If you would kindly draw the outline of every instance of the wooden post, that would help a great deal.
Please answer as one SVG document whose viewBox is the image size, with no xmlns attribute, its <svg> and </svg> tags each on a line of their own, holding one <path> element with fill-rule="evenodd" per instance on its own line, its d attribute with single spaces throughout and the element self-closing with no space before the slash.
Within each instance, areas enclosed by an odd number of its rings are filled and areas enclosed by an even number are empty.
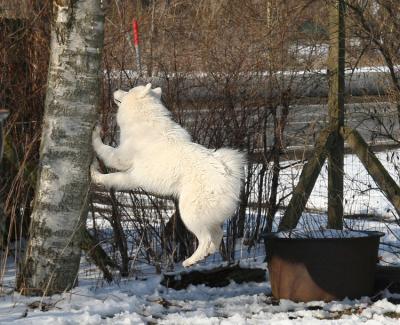
<svg viewBox="0 0 400 325">
<path fill-rule="evenodd" d="M 344 20 L 345 8 L 345 0 L 334 0 L 334 4 L 330 5 L 329 14 L 329 25 L 330 43 L 328 61 L 329 91 L 328 97 L 329 117 L 329 121 L 330 127 L 334 136 L 333 143 L 329 151 L 328 160 L 328 228 L 338 229 L 342 229 L 343 225 L 343 177 L 344 155 L 344 141 L 340 134 L 340 129 L 344 124 L 344 96 L 345 82 L 344 78 L 345 58 L 345 24 Z"/>
<path fill-rule="evenodd" d="M 341 129 L 341 133 L 352 150 L 356 154 L 380 189 L 385 193 L 388 199 L 393 205 L 398 215 L 400 216 L 400 189 L 398 184 L 391 177 L 379 160 L 369 148 L 368 145 L 357 131 L 346 127 Z"/>
<path fill-rule="evenodd" d="M 299 220 L 321 170 L 326 158 L 333 139 L 334 138 L 329 128 L 323 131 L 318 139 L 316 148 L 313 156 L 304 166 L 299 181 L 294 190 L 293 195 L 278 228 L 279 231 L 289 230 L 295 228 Z"/>
</svg>

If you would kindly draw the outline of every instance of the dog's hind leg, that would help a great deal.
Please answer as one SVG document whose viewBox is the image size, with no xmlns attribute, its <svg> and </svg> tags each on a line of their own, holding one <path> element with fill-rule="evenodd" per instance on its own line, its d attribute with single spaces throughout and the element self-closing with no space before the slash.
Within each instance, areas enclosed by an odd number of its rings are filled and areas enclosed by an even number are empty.
<svg viewBox="0 0 400 325">
<path fill-rule="evenodd" d="M 209 255 L 208 252 L 211 242 L 208 238 L 208 236 L 206 236 L 194 233 L 198 239 L 199 240 L 199 244 L 196 250 L 189 258 L 185 260 L 182 264 L 184 267 L 188 267 L 194 264 L 203 259 Z"/>
<path fill-rule="evenodd" d="M 221 225 L 216 224 L 211 226 L 210 227 L 210 235 L 211 242 L 209 246 L 208 245 L 207 255 L 212 254 L 218 251 L 219 251 L 219 247 L 220 247 L 223 236 L 223 231 L 221 227 Z"/>
<path fill-rule="evenodd" d="M 187 267 L 192 265 L 203 259 L 213 253 L 219 250 L 219 248 L 222 238 L 223 233 L 220 226 L 212 226 L 212 230 L 208 227 L 204 226 L 203 228 L 191 228 L 190 225 L 187 225 L 188 229 L 192 231 L 199 241 L 199 244 L 195 252 L 187 259 L 183 262 L 183 266 Z"/>
<path fill-rule="evenodd" d="M 197 238 L 199 242 L 198 246 L 195 252 L 187 259 L 182 263 L 185 268 L 194 264 L 208 256 L 218 251 L 220 246 L 223 235 L 223 231 L 220 225 L 198 225 L 188 222 L 184 222 L 186 226 Z M 184 220 L 184 218 L 181 219 Z"/>
<path fill-rule="evenodd" d="M 204 191 L 203 186 L 197 186 L 195 182 L 188 182 L 187 187 L 184 187 L 179 198 L 179 208 L 182 220 L 188 230 L 192 232 L 197 238 L 199 242 L 197 249 L 190 257 L 183 262 L 183 266 L 186 267 L 194 264 L 211 254 L 219 250 L 223 233 L 221 226 L 223 219 L 217 215 L 223 213 L 220 209 L 216 209 L 216 203 L 214 199 Z"/>
<path fill-rule="evenodd" d="M 208 221 L 203 219 L 201 213 L 196 213 L 196 209 L 192 205 L 188 204 L 181 204 L 181 202 L 179 206 L 182 220 L 189 231 L 191 231 L 197 238 L 199 242 L 196 251 L 187 259 L 183 262 L 183 266 L 187 267 L 192 265 L 218 250 L 221 241 L 222 235 L 222 230 L 220 226 L 206 223 Z"/>
</svg>

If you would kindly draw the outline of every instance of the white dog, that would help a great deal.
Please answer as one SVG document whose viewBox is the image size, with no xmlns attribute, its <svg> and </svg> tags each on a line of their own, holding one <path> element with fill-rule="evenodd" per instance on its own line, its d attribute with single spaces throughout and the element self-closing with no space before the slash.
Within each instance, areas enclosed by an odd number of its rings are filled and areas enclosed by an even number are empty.
<svg viewBox="0 0 400 325">
<path fill-rule="evenodd" d="M 99 158 L 108 166 L 120 172 L 105 174 L 99 173 L 94 163 L 91 168 L 91 176 L 93 181 L 108 188 L 131 190 L 140 187 L 147 191 L 163 195 L 178 197 L 181 217 L 187 228 L 198 238 L 199 244 L 194 254 L 182 263 L 186 268 L 219 249 L 223 234 L 222 223 L 234 213 L 238 202 L 244 171 L 245 158 L 243 153 L 229 149 L 211 150 L 192 142 L 189 133 L 170 118 L 170 113 L 161 103 L 161 88 L 151 89 L 151 83 L 144 86 L 138 86 L 127 92 L 120 90 L 114 91 L 114 99 L 118 106 L 117 121 L 120 128 L 120 144 L 117 149 L 103 144 L 100 137 L 100 128 L 96 127 L 93 136 L 93 146 Z"/>
</svg>

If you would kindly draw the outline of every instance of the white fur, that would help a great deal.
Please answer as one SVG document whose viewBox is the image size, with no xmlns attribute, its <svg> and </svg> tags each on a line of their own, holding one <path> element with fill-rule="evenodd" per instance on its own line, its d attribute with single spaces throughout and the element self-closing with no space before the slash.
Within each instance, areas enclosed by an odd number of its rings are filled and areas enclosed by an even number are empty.
<svg viewBox="0 0 400 325">
<path fill-rule="evenodd" d="M 92 180 L 109 188 L 130 190 L 140 187 L 147 191 L 163 195 L 173 195 L 179 199 L 179 208 L 184 225 L 199 239 L 199 246 L 192 256 L 183 262 L 184 267 L 189 266 L 219 249 L 223 233 L 221 224 L 233 214 L 237 206 L 243 177 L 245 158 L 243 153 L 229 149 L 211 150 L 192 142 L 189 133 L 170 118 L 170 113 L 161 102 L 161 88 L 151 89 L 151 84 L 136 87 L 127 92 L 119 90 L 114 93 L 114 100 L 118 105 L 117 122 L 120 127 L 120 144 L 117 149 L 103 144 L 100 138 L 100 128 L 96 128 L 93 134 L 93 147 L 99 157 L 107 166 L 121 171 L 108 174 L 100 174 L 94 164 L 91 169 Z"/>
</svg>

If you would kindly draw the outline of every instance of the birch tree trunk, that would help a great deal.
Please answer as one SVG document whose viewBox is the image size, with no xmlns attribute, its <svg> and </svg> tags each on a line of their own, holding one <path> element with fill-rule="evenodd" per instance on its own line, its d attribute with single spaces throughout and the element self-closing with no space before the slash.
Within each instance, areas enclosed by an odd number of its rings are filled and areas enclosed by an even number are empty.
<svg viewBox="0 0 400 325">
<path fill-rule="evenodd" d="M 101 53 L 103 45 L 104 19 L 101 0 L 53 0 L 54 17 L 51 39 L 51 54 L 49 68 L 44 120 L 40 153 L 40 168 L 30 228 L 30 237 L 25 257 L 17 281 L 18 288 L 25 294 L 32 295 L 41 294 L 48 295 L 70 289 L 75 285 L 78 272 L 81 253 L 81 242 L 82 230 L 85 225 L 87 209 L 87 199 L 90 180 L 89 169 L 92 157 L 91 134 L 96 118 L 96 108 L 99 102 L 100 92 Z"/>
</svg>

